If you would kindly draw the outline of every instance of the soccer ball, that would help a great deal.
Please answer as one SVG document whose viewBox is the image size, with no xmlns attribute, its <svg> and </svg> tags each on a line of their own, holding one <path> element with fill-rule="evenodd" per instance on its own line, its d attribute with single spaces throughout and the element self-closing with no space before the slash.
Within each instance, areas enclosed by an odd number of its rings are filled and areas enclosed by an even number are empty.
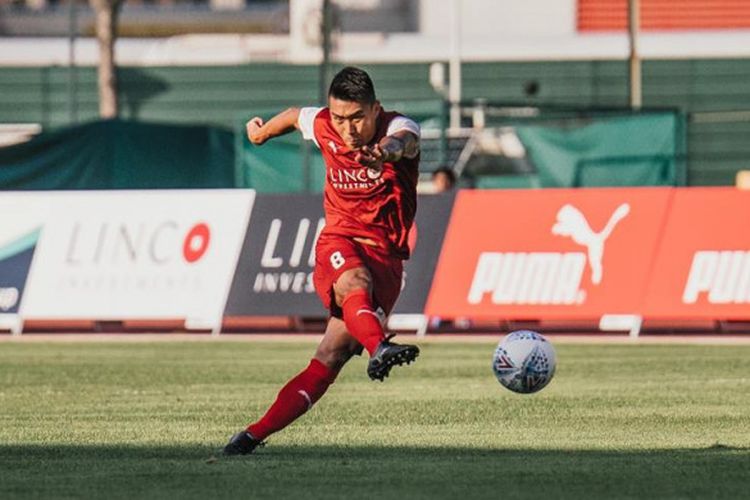
<svg viewBox="0 0 750 500">
<path fill-rule="evenodd" d="M 499 382 L 508 389 L 514 392 L 525 394 L 537 392 L 546 386 L 551 380 L 555 372 L 556 364 L 556 357 L 554 349 L 547 339 L 537 332 L 526 330 L 519 330 L 511 333 L 501 340 L 494 353 L 493 360 L 493 371 Z"/>
</svg>

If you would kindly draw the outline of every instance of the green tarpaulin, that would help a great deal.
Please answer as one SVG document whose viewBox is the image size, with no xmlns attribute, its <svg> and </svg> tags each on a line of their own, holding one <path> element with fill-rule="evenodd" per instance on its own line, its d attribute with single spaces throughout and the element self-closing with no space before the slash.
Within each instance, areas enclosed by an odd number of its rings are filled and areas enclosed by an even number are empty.
<svg viewBox="0 0 750 500">
<path fill-rule="evenodd" d="M 184 126 L 109 120 L 94 122 L 43 133 L 23 144 L 0 148 L 0 189 L 7 190 L 136 189 L 207 188 L 234 188 L 234 132 L 222 128 L 206 126 Z"/>
<path fill-rule="evenodd" d="M 298 134 L 291 135 L 274 139 L 259 147 L 251 144 L 243 138 L 242 159 L 241 167 L 243 174 L 242 185 L 267 193 L 302 192 L 322 192 L 325 179 L 325 170 L 321 154 L 315 145 L 310 141 L 306 146 Z"/>
<path fill-rule="evenodd" d="M 40 134 L 29 142 L 0 149 L 0 190 L 224 188 L 250 187 L 262 192 L 319 192 L 323 188 L 325 172 L 319 151 L 311 142 L 304 147 L 298 133 L 278 138 L 261 147 L 250 145 L 244 135 L 244 126 L 234 132 L 218 127 L 172 125 L 111 120 L 94 122 Z M 539 120 L 534 123 L 505 123 L 514 129 L 524 147 L 534 172 L 524 172 L 520 183 L 511 175 L 487 172 L 474 180 L 477 187 L 547 187 L 685 185 L 684 153 L 685 149 L 684 117 L 674 111 L 551 121 Z"/>
<path fill-rule="evenodd" d="M 536 170 L 542 187 L 684 185 L 684 133 L 680 115 L 673 113 L 660 114 L 634 115 L 593 120 L 589 123 L 572 127 L 541 125 L 525 125 L 514 128 Z"/>
<path fill-rule="evenodd" d="M 475 172 L 469 167 L 461 174 L 473 181 L 468 184 L 478 188 L 517 188 L 686 185 L 684 116 L 672 110 L 584 116 L 574 114 L 550 118 L 545 115 L 529 120 L 498 119 L 489 126 L 512 128 L 526 151 L 524 162 L 530 166 L 530 171 L 509 173 L 503 163 L 484 165 L 484 172 Z M 322 190 L 324 169 L 319 151 L 312 143 L 306 152 L 297 133 L 267 142 L 261 147 L 253 146 L 243 137 L 238 144 L 238 185 L 253 188 L 263 192 L 316 192 Z"/>
</svg>

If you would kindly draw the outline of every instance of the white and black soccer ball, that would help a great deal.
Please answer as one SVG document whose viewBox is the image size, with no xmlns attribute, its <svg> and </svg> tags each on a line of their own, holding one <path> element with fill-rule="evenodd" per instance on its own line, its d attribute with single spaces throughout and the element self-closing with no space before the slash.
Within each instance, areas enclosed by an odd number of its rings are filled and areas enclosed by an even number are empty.
<svg viewBox="0 0 750 500">
<path fill-rule="evenodd" d="M 493 360 L 493 371 L 499 382 L 508 389 L 514 392 L 525 394 L 533 393 L 542 389 L 550 382 L 554 375 L 556 367 L 556 357 L 554 349 L 550 342 L 539 333 L 528 330 L 519 330 L 511 333 L 501 340 L 494 353 Z"/>
</svg>

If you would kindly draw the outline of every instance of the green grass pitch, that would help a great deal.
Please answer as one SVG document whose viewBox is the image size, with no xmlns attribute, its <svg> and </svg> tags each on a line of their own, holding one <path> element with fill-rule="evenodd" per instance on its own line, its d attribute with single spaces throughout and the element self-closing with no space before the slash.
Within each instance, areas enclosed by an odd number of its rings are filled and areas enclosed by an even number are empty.
<svg viewBox="0 0 750 500">
<path fill-rule="evenodd" d="M 493 343 L 424 343 L 417 364 L 396 369 L 383 384 L 367 380 L 364 358 L 354 359 L 316 407 L 290 427 L 273 437 L 255 456 L 213 460 L 230 435 L 261 414 L 282 384 L 306 365 L 315 347 L 311 342 L 227 341 L 215 342 L 88 342 L 76 343 L 4 342 L 0 344 L 0 498 L 404 498 L 415 499 L 466 498 L 746 498 L 750 491 L 750 346 L 558 344 L 558 372 L 550 385 L 538 394 L 523 396 L 508 392 L 497 383 L 489 366 Z"/>
</svg>

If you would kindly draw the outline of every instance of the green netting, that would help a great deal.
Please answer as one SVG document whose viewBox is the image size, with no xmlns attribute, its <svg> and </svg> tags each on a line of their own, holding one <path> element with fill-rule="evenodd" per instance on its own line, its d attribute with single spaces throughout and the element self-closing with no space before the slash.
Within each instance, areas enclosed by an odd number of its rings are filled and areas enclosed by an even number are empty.
<svg viewBox="0 0 750 500">
<path fill-rule="evenodd" d="M 44 133 L 23 144 L 0 148 L 0 189 L 11 190 L 129 189 L 214 188 L 235 187 L 233 133 L 229 130 L 220 127 L 171 125 L 108 120 L 94 122 Z"/>
<path fill-rule="evenodd" d="M 322 157 L 313 143 L 304 144 L 300 134 L 291 134 L 268 142 L 260 147 L 252 145 L 247 139 L 243 138 L 241 154 L 242 185 L 263 192 L 321 192 L 323 188 L 325 172 Z"/>
</svg>

